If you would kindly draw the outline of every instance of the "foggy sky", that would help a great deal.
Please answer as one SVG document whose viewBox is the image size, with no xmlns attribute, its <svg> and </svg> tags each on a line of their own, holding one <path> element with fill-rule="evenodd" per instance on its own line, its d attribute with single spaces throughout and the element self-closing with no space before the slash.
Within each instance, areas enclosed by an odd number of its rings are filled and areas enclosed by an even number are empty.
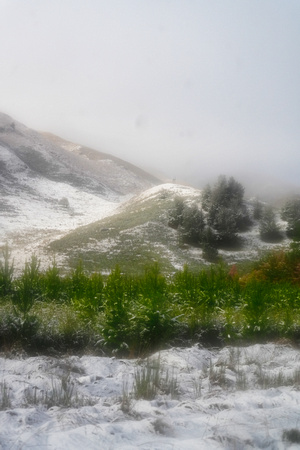
<svg viewBox="0 0 300 450">
<path fill-rule="evenodd" d="M 221 174 L 232 175 L 249 173 L 253 179 L 265 175 L 300 184 L 299 118 L 300 96 L 300 0 L 44 0 L 0 0 L 0 110 L 34 129 L 52 132 L 65 138 L 112 154 L 150 170 L 164 172 L 169 178 L 201 185 L 209 178 Z"/>
</svg>

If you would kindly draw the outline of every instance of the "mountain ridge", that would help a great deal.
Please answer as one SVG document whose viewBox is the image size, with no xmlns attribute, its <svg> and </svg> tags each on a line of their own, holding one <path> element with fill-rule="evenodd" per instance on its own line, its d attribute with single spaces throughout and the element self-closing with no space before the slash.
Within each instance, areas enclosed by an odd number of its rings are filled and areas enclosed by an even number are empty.
<svg viewBox="0 0 300 450">
<path fill-rule="evenodd" d="M 178 196 L 184 199 L 185 204 L 196 203 L 201 209 L 201 190 L 189 186 L 172 183 L 161 183 L 158 179 L 127 162 L 108 154 L 63 139 L 49 133 L 41 133 L 30 129 L 4 114 L 0 115 L 0 245 L 8 243 L 17 267 L 22 268 L 34 253 L 42 262 L 42 268 L 47 268 L 54 257 L 60 266 L 68 270 L 81 259 L 89 270 L 108 271 L 121 262 L 122 268 L 141 271 L 146 264 L 157 261 L 169 271 L 180 269 L 187 263 L 194 268 L 207 263 L 203 257 L 202 249 L 182 243 L 176 230 L 169 226 L 169 214 L 174 204 L 174 199 Z M 277 247 L 260 241 L 259 227 L 257 222 L 249 231 L 241 235 L 242 247 L 237 251 L 219 250 L 219 255 L 229 263 L 255 258 L 261 250 Z M 281 245 L 287 245 L 289 240 L 285 239 Z"/>
<path fill-rule="evenodd" d="M 156 184 L 161 182 L 158 178 L 133 164 L 111 154 L 90 148 L 79 144 L 75 144 L 60 137 L 51 133 L 43 132 L 42 134 L 62 148 L 67 150 L 74 154 L 78 155 L 83 157 L 89 161 L 98 163 L 103 162 L 112 161 L 122 166 L 127 170 L 130 170 L 134 173 L 142 177 L 152 183 Z M 95 169 L 95 165 L 90 165 L 89 168 L 91 170 Z"/>
<path fill-rule="evenodd" d="M 158 179 L 127 162 L 108 154 L 100 153 L 98 158 L 97 151 L 62 139 L 56 136 L 47 137 L 47 133 L 39 133 L 14 120 L 6 114 L 0 113 L 0 244 L 7 242 L 12 248 L 16 261 L 29 259 L 31 254 L 37 252 L 39 247 L 79 226 L 98 220 L 112 213 L 122 202 L 152 186 L 161 183 Z M 92 160 L 87 159 L 87 155 L 93 156 Z"/>
<path fill-rule="evenodd" d="M 49 133 L 40 133 L 27 127 L 4 114 L 0 114 L 0 146 L 5 148 L 12 153 L 32 171 L 52 180 L 68 182 L 75 187 L 87 189 L 98 194 L 114 193 L 120 195 L 139 192 L 155 184 L 159 184 L 160 180 L 133 165 L 111 155 L 94 150 L 65 140 Z M 117 172 L 116 177 L 108 177 L 106 173 Z M 98 165 L 99 161 L 106 161 L 106 165 Z M 92 165 L 89 160 L 94 160 Z M 93 155 L 92 159 L 87 156 Z"/>
</svg>

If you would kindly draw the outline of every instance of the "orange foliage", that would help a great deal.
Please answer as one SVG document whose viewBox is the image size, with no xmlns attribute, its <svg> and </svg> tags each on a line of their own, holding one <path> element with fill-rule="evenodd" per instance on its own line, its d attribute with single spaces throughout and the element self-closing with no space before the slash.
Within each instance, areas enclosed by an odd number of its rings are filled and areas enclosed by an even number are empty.
<svg viewBox="0 0 300 450">
<path fill-rule="evenodd" d="M 230 278 L 234 279 L 238 278 L 238 272 L 237 268 L 235 264 L 233 264 L 230 269 L 228 275 Z"/>
<path fill-rule="evenodd" d="M 239 281 L 242 286 L 244 286 L 251 282 L 256 281 L 260 281 L 258 282 L 264 281 L 268 280 L 267 279 L 266 275 L 260 270 L 256 270 L 256 269 L 251 272 L 239 278 Z"/>
</svg>

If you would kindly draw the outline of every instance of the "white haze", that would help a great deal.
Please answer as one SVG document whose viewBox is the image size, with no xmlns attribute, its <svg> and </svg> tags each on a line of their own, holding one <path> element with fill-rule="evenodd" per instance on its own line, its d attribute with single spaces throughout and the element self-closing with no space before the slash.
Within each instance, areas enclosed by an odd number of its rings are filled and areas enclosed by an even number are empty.
<svg viewBox="0 0 300 450">
<path fill-rule="evenodd" d="M 36 129 L 50 131 L 63 137 L 113 154 L 149 170 L 165 172 L 167 178 L 200 185 L 219 174 L 247 176 L 256 181 L 260 177 L 270 177 L 298 186 L 300 161 L 299 143 L 300 67 L 299 49 L 300 39 L 300 2 L 296 0 L 246 0 L 242 1 L 190 0 L 185 1 L 151 0 L 85 0 L 25 0 L 0 0 L 0 110 Z"/>
</svg>

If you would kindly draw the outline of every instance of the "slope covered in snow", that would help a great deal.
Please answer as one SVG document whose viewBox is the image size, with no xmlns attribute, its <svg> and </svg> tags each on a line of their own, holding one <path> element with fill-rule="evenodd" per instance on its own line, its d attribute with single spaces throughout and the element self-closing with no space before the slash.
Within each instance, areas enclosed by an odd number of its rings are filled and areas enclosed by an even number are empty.
<svg viewBox="0 0 300 450">
<path fill-rule="evenodd" d="M 209 350 L 197 346 L 185 349 L 175 348 L 155 354 L 147 360 L 141 361 L 92 356 L 57 358 L 51 357 L 11 358 L 1 356 L 0 361 L 1 382 L 0 389 L 0 445 L 3 450 L 12 449 L 50 448 L 61 449 L 159 449 L 195 450 L 296 449 L 299 444 L 300 360 L 299 351 L 287 345 L 266 344 L 239 348 L 229 347 L 219 350 Z M 151 400 L 137 394 L 137 380 L 143 377 L 143 367 L 156 373 L 157 389 Z"/>
<path fill-rule="evenodd" d="M 71 143 L 54 136 L 39 133 L 26 127 L 4 114 L 0 114 L 0 243 L 8 242 L 13 251 L 16 264 L 21 265 L 33 253 L 38 252 L 51 240 L 71 230 L 103 218 L 113 212 L 120 203 L 158 182 L 155 178 L 122 160 Z"/>
</svg>

